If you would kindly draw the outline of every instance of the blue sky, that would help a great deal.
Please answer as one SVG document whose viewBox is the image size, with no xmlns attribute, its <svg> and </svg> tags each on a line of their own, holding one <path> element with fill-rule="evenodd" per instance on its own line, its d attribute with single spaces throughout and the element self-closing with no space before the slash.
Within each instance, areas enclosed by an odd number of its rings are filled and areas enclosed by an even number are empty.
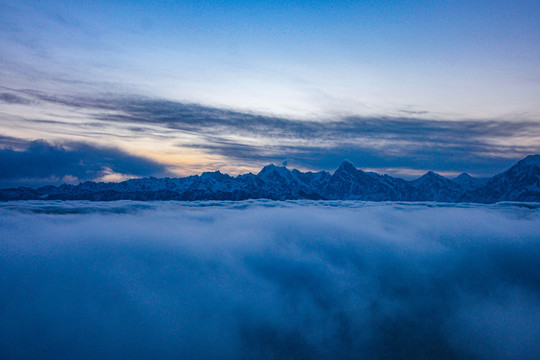
<svg viewBox="0 0 540 360">
<path fill-rule="evenodd" d="M 287 162 L 292 166 L 305 169 L 334 169 L 345 156 L 359 167 L 395 174 L 416 174 L 432 169 L 449 175 L 464 170 L 484 176 L 495 173 L 528 154 L 540 152 L 540 4 L 536 1 L 368 1 L 364 2 L 268 1 L 170 1 L 152 2 L 130 1 L 28 1 L 0 2 L 0 133 L 5 139 L 1 149 L 28 153 L 31 141 L 40 139 L 69 152 L 76 142 L 85 148 L 105 149 L 154 162 L 171 174 L 182 175 L 217 169 L 233 173 L 257 170 L 267 162 Z M 122 173 L 110 168 L 121 177 L 148 173 Z M 272 137 L 263 124 L 275 124 Z M 415 137 L 402 129 L 416 128 Z M 190 123 L 190 129 L 170 124 Z M 232 127 L 229 117 L 240 119 Z M 144 120 L 133 116 L 144 114 Z"/>
</svg>

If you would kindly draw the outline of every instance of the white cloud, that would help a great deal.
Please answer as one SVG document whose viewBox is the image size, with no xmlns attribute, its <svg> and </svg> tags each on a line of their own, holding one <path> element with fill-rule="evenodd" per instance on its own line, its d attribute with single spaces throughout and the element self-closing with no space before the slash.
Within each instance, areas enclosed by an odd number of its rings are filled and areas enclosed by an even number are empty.
<svg viewBox="0 0 540 360">
<path fill-rule="evenodd" d="M 99 182 L 120 182 L 125 181 L 131 179 L 140 178 L 140 176 L 130 175 L 132 174 L 124 174 L 113 171 L 111 168 L 107 167 L 103 167 L 102 171 L 100 172 L 98 176 L 94 181 Z"/>
<path fill-rule="evenodd" d="M 292 202 L 250 201 L 185 203 L 165 202 L 123 202 L 101 203 L 73 202 L 18 202 L 1 204 L 0 299 L 0 348 L 5 358 L 39 357 L 47 350 L 54 349 L 56 355 L 120 358 L 375 358 L 533 358 L 538 351 L 540 293 L 538 264 L 540 260 L 540 216 L 538 209 L 505 205 L 489 206 L 343 202 Z"/>
</svg>

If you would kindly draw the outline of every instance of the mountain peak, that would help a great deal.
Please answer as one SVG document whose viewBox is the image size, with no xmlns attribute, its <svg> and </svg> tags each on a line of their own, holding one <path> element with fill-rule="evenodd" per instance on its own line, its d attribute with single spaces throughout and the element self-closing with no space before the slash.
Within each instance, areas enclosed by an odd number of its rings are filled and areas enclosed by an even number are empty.
<svg viewBox="0 0 540 360">
<path fill-rule="evenodd" d="M 456 180 L 464 180 L 473 179 L 473 177 L 467 173 L 465 172 L 462 173 L 453 179 Z"/>
<path fill-rule="evenodd" d="M 273 164 L 269 164 L 265 166 L 261 169 L 261 171 L 256 175 L 259 177 L 264 177 L 271 176 L 274 174 L 278 174 L 283 177 L 286 177 L 286 174 L 290 172 L 289 171 L 286 167 L 282 166 L 277 166 Z"/>
<path fill-rule="evenodd" d="M 430 170 L 431 171 L 429 171 L 419 178 L 420 179 L 437 178 L 444 178 L 443 176 L 435 172 Z"/>
<path fill-rule="evenodd" d="M 460 185 L 463 189 L 468 190 L 474 190 L 486 184 L 487 180 L 488 179 L 478 178 L 474 177 L 465 172 L 463 172 L 458 176 L 451 180 Z"/>
<path fill-rule="evenodd" d="M 352 163 L 346 160 L 344 160 L 336 171 L 337 172 L 348 172 L 346 173 L 356 172 L 357 170 Z"/>
<path fill-rule="evenodd" d="M 201 178 L 204 179 L 212 178 L 215 179 L 223 179 L 229 177 L 229 175 L 221 173 L 218 169 L 217 171 L 211 172 L 204 172 L 201 174 Z"/>
<path fill-rule="evenodd" d="M 257 175 L 258 176 L 259 176 L 270 173 L 274 171 L 276 167 L 274 164 L 268 164 L 261 169 Z"/>
<path fill-rule="evenodd" d="M 452 182 L 452 181 L 441 175 L 433 171 L 429 171 L 417 179 L 412 181 L 413 184 L 417 184 L 418 185 L 422 184 L 437 183 L 448 183 Z"/>
<path fill-rule="evenodd" d="M 533 155 L 529 155 L 517 163 L 520 164 L 523 166 L 528 166 L 533 165 L 540 166 L 540 154 L 537 154 Z"/>
<path fill-rule="evenodd" d="M 117 183 L 107 183 L 85 182 L 76 186 L 72 185 L 50 186 L 37 189 L 25 188 L 0 190 L 0 201 L 21 200 L 81 200 L 102 201 L 125 200 L 241 200 L 263 198 L 279 200 L 294 199 L 317 199 L 383 201 L 436 201 L 453 202 L 466 201 L 492 203 L 499 201 L 517 201 L 540 202 L 540 155 L 533 155 L 525 158 L 508 170 L 489 179 L 477 179 L 464 172 L 452 180 L 431 171 L 426 173 L 418 179 L 411 181 L 368 173 L 358 169 L 349 161 L 343 161 L 333 175 L 326 172 L 306 173 L 274 164 L 266 165 L 256 176 L 250 173 L 233 177 L 218 171 L 174 179 L 166 178 L 151 178 L 133 179 Z"/>
</svg>

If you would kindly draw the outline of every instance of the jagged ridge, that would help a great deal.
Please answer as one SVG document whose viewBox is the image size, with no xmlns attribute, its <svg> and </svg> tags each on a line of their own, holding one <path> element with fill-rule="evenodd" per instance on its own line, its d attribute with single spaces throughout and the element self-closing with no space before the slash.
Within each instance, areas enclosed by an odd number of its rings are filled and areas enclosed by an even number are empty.
<svg viewBox="0 0 540 360">
<path fill-rule="evenodd" d="M 0 200 L 81 200 L 102 201 L 125 200 L 242 200 L 263 198 L 277 200 L 308 199 L 323 200 L 410 201 L 465 202 L 490 203 L 503 201 L 540 202 L 540 155 L 531 155 L 520 161 L 508 170 L 489 179 L 478 179 L 464 173 L 454 179 L 449 179 L 430 171 L 418 179 L 411 181 L 356 169 L 350 162 L 344 161 L 333 174 L 325 171 L 317 172 L 303 172 L 273 165 L 266 166 L 256 175 L 250 173 L 233 177 L 218 171 L 182 178 L 151 178 L 134 179 L 116 183 L 106 183 L 86 182 L 76 185 L 47 186 L 35 189 L 24 187 L 0 190 Z"/>
</svg>

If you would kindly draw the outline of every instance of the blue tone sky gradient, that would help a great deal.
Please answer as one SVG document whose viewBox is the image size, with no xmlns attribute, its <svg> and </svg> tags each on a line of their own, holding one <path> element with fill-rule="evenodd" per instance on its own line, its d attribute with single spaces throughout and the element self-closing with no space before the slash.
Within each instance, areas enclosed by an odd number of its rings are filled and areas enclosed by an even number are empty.
<svg viewBox="0 0 540 360">
<path fill-rule="evenodd" d="M 0 134 L 12 140 L 4 142 L 1 148 L 25 152 L 31 145 L 14 148 L 12 142 L 42 139 L 69 152 L 68 143 L 83 142 L 101 150 L 105 146 L 164 165 L 172 175 L 219 169 L 235 173 L 258 169 L 267 161 L 280 162 L 286 160 L 297 168 L 332 169 L 346 156 L 358 166 L 396 174 L 415 174 L 431 169 L 450 174 L 465 170 L 482 175 L 493 174 L 529 153 L 540 152 L 540 5 L 539 1 L 324 1 L 156 1 L 0 1 Z M 405 127 L 430 128 L 423 138 L 412 138 L 406 133 L 388 133 L 390 124 L 397 120 L 403 121 L 395 129 Z M 256 159 L 215 150 L 224 143 L 263 155 Z M 287 132 L 298 123 L 323 128 L 319 133 Z M 222 118 L 243 116 L 247 127 L 232 126 Z M 272 137 L 258 125 L 273 124 L 281 126 Z M 445 147 L 431 137 L 433 131 L 445 133 Z M 470 123 L 477 129 L 485 125 L 485 132 L 466 133 Z M 348 132 L 335 132 L 335 123 L 344 124 Z M 189 111 L 189 122 L 185 117 L 185 106 L 202 105 Z M 366 119 L 379 125 L 364 128 Z M 167 104 L 167 119 L 162 117 L 163 104 Z M 190 129 L 169 124 L 190 123 Z M 208 113 L 217 118 L 209 125 Z M 319 153 L 330 153 L 333 157 L 319 157 Z M 358 136 L 349 137 L 351 128 Z M 462 145 L 463 136 L 470 141 Z"/>
</svg>

